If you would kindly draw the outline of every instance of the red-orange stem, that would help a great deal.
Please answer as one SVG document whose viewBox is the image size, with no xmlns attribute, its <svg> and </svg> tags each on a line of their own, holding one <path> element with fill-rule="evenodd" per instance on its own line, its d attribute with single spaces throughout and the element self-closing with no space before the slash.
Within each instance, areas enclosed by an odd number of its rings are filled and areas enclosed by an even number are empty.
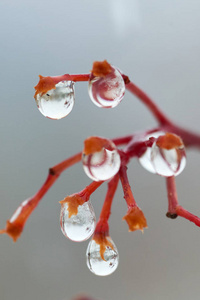
<svg viewBox="0 0 200 300">
<path fill-rule="evenodd" d="M 133 136 L 134 135 L 130 135 L 122 137 L 112 139 L 112 140 L 116 146 L 126 144 L 128 143 L 132 140 Z"/>
<path fill-rule="evenodd" d="M 23 202 L 15 212 L 11 219 L 7 221 L 6 229 L 0 230 L 0 234 L 5 233 L 12 237 L 15 242 L 18 239 L 22 232 L 25 224 L 28 218 L 39 203 L 43 197 L 49 189 L 54 183 L 62 172 L 67 168 L 80 161 L 81 159 L 82 154 L 78 153 L 57 165 L 49 169 L 49 173 L 45 182 L 39 190 L 34 196 Z"/>
<path fill-rule="evenodd" d="M 196 225 L 200 227 L 200 218 L 197 216 L 196 216 L 193 214 L 184 209 L 183 207 L 179 205 L 178 207 L 177 205 L 176 211 L 177 215 L 182 217 L 192 222 Z"/>
<path fill-rule="evenodd" d="M 105 260 L 104 255 L 107 246 L 108 247 L 113 248 L 113 246 L 109 240 L 107 238 L 109 235 L 109 226 L 108 222 L 111 212 L 111 208 L 113 199 L 118 185 L 119 180 L 119 176 L 117 173 L 110 181 L 108 184 L 108 188 L 104 203 L 101 212 L 98 223 L 97 223 L 93 238 L 94 239 L 96 243 L 100 245 L 100 255 L 103 260 Z"/>
<path fill-rule="evenodd" d="M 171 123 L 171 122 L 166 116 L 158 107 L 149 96 L 145 93 L 138 87 L 132 82 L 131 82 L 126 85 L 126 89 L 133 94 L 139 98 L 152 113 L 160 125 L 172 124 Z"/>
<path fill-rule="evenodd" d="M 76 82 L 84 81 L 88 81 L 90 77 L 90 73 L 88 74 L 67 74 L 55 76 L 51 76 L 52 80 L 53 79 L 55 83 L 56 84 L 61 81 L 70 81 L 68 80 Z"/>
<path fill-rule="evenodd" d="M 113 199 L 118 185 L 119 180 L 119 176 L 117 173 L 108 183 L 108 188 L 104 203 L 103 205 L 99 219 L 104 221 L 104 222 L 108 221 L 109 217 L 111 213 L 111 208 Z"/>
<path fill-rule="evenodd" d="M 175 177 L 173 176 L 166 178 L 167 189 L 168 199 L 168 209 L 167 216 L 171 218 L 175 218 L 176 216 L 176 208 L 178 204 L 179 206 L 177 194 L 175 181 Z"/>
<path fill-rule="evenodd" d="M 137 204 L 133 196 L 129 182 L 127 174 L 127 166 L 122 164 L 119 172 L 120 178 L 121 181 L 124 194 L 124 198 L 126 201 L 128 208 L 132 207 L 137 206 Z"/>
<path fill-rule="evenodd" d="M 93 181 L 92 183 L 85 187 L 82 191 L 78 192 L 78 193 L 80 196 L 85 198 L 85 201 L 88 201 L 90 197 L 90 196 L 98 187 L 102 185 L 104 181 L 97 181 L 99 182 Z"/>
<path fill-rule="evenodd" d="M 168 206 L 168 210 L 167 217 L 174 219 L 175 218 L 178 216 L 182 217 L 194 223 L 195 224 L 200 227 L 200 218 L 191 213 L 179 205 L 177 197 L 176 187 L 175 182 L 175 177 L 174 176 L 166 178 L 167 182 L 168 200 L 169 205 Z"/>
</svg>

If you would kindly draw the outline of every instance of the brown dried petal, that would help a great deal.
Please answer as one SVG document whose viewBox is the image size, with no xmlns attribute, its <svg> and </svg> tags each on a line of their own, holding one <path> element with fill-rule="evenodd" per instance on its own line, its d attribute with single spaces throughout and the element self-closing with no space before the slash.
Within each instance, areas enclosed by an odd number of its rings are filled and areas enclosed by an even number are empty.
<svg viewBox="0 0 200 300">
<path fill-rule="evenodd" d="M 112 70 L 112 66 L 105 60 L 101 62 L 100 61 L 96 61 L 93 63 L 93 67 L 91 71 L 91 73 L 95 76 L 100 77 L 104 77 L 109 74 Z"/>
<path fill-rule="evenodd" d="M 139 230 L 143 231 L 143 229 L 148 227 L 147 224 L 146 219 L 142 211 L 138 206 L 134 206 L 129 208 L 127 213 L 123 218 L 127 223 L 129 227 L 129 231 L 132 231 Z"/>
</svg>

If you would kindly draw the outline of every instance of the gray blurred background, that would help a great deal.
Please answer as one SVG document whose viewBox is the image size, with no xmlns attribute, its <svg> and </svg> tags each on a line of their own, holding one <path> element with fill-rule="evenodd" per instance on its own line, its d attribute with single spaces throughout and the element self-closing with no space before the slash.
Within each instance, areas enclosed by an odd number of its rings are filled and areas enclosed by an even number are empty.
<svg viewBox="0 0 200 300">
<path fill-rule="evenodd" d="M 89 71 L 94 60 L 107 60 L 118 67 L 153 98 L 171 118 L 195 131 L 200 132 L 199 76 L 200 64 L 200 2 L 196 0 L 170 0 L 166 1 L 146 0 L 103 0 L 99 1 L 83 0 L 40 0 L 0 0 L 0 84 L 1 88 L 0 133 L 1 146 L 0 165 L 1 197 L 0 216 L 0 228 L 4 227 L 7 220 L 22 201 L 34 194 L 45 180 L 48 168 L 82 149 L 83 140 L 90 135 L 98 135 L 108 137 L 122 136 L 144 128 L 150 128 L 156 125 L 153 118 L 141 103 L 127 92 L 121 104 L 114 109 L 106 110 L 95 107 L 89 98 L 87 91 L 87 83 L 76 84 L 76 102 L 72 113 L 67 117 L 58 121 L 47 119 L 40 114 L 33 98 L 34 88 L 38 81 L 38 73 L 44 76 L 68 73 L 84 73 Z M 174 299 L 179 300 L 198 299 L 200 291 L 200 229 L 183 219 L 170 220 L 165 217 L 167 210 L 167 200 L 164 178 L 148 173 L 135 161 L 131 161 L 128 172 L 135 198 L 146 215 L 149 227 L 143 234 L 139 232 L 129 233 L 127 225 L 122 219 L 126 212 L 126 207 L 120 185 L 114 202 L 110 222 L 110 233 L 120 253 L 120 263 L 116 272 L 108 277 L 97 277 L 88 270 L 85 263 L 85 253 L 88 242 L 78 244 L 67 240 L 60 231 L 59 223 L 60 201 L 67 195 L 80 190 L 90 183 L 80 164 L 65 172 L 48 193 L 28 221 L 23 234 L 15 245 L 7 236 L 0 236 L 0 300 L 69 300 L 78 294 L 84 293 L 101 300 L 129 300 Z M 195 214 L 200 215 L 199 183 L 200 173 L 200 158 L 197 150 L 188 151 L 187 168 L 177 179 L 177 186 L 180 203 Z M 106 191 L 106 183 L 91 197 L 98 218 Z"/>
</svg>

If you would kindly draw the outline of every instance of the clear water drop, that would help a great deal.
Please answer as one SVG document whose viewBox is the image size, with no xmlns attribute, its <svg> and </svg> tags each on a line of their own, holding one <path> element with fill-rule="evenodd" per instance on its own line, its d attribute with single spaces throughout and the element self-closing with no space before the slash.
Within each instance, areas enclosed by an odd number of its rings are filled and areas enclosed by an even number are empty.
<svg viewBox="0 0 200 300">
<path fill-rule="evenodd" d="M 186 158 L 185 151 L 184 147 L 180 148 L 176 148 L 168 150 L 167 149 L 159 148 L 155 142 L 152 148 L 151 155 L 151 159 L 155 172 L 160 175 L 165 177 L 176 176 L 180 174 L 183 170 L 185 168 L 186 162 Z"/>
<path fill-rule="evenodd" d="M 104 147 L 103 146 L 102 150 L 88 155 L 83 154 L 82 159 L 83 167 L 85 172 L 88 176 L 90 178 L 95 181 L 104 181 L 109 179 L 113 177 L 119 170 L 121 162 L 120 157 L 120 156 L 115 145 L 115 144 L 110 141 L 108 149 Z"/>
<path fill-rule="evenodd" d="M 112 67 L 112 71 L 107 75 L 104 77 L 96 77 L 92 78 L 89 82 L 89 88 L 88 86 L 89 95 L 93 103 L 99 107 L 104 108 L 113 108 L 119 104 L 123 98 L 125 93 L 125 84 L 123 78 L 120 73 L 116 68 Z"/>
<path fill-rule="evenodd" d="M 96 219 L 95 215 L 94 210 L 90 201 L 86 201 L 83 205 L 79 205 L 77 215 L 72 215 L 69 219 L 68 209 L 68 205 L 69 204 L 65 203 L 61 205 L 60 222 L 61 230 L 64 235 L 71 240 L 77 242 L 81 242 L 86 240 L 89 239 L 94 232 L 96 224 Z"/>
<path fill-rule="evenodd" d="M 66 117 L 71 111 L 74 105 L 75 98 L 74 89 L 74 82 L 70 81 L 60 81 L 59 83 L 55 85 L 56 89 L 49 90 L 46 94 L 40 94 L 42 93 L 36 95 L 36 103 L 40 112 L 46 117 L 50 118 L 51 119 L 60 119 Z"/>
<path fill-rule="evenodd" d="M 96 243 L 94 239 L 91 240 L 88 245 L 86 253 L 86 259 L 87 265 L 91 272 L 92 272 L 96 275 L 101 276 L 106 276 L 111 274 L 117 269 L 119 262 L 119 256 L 118 251 L 114 243 L 110 237 L 106 237 L 112 245 L 112 248 L 107 246 L 105 251 L 104 254 L 104 261 L 102 258 L 100 254 L 100 245 Z"/>
<path fill-rule="evenodd" d="M 143 155 L 138 159 L 141 165 L 148 171 L 152 173 L 156 173 L 154 166 L 151 159 L 151 154 L 152 148 L 148 147 L 147 148 Z M 152 137 L 157 138 L 160 136 L 165 134 L 166 133 L 159 131 L 157 131 L 147 135 L 145 138 L 146 142 L 148 140 Z"/>
</svg>

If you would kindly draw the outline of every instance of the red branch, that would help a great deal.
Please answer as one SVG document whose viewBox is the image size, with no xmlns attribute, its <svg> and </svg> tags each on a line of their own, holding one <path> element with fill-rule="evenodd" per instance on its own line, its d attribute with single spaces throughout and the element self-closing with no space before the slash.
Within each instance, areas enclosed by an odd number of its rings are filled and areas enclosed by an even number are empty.
<svg viewBox="0 0 200 300">
<path fill-rule="evenodd" d="M 123 190 L 124 192 L 124 198 L 126 201 L 128 208 L 127 214 L 122 218 L 127 221 L 127 223 L 129 227 L 129 231 L 134 231 L 139 230 L 143 231 L 144 228 L 147 228 L 147 224 L 146 219 L 142 211 L 138 206 L 133 196 L 127 175 L 127 168 L 126 166 L 122 164 L 119 172 Z"/>
<path fill-rule="evenodd" d="M 126 201 L 128 208 L 132 208 L 131 207 L 137 206 L 137 204 L 133 196 L 130 185 L 128 180 L 127 171 L 127 167 L 124 165 L 122 165 L 119 172 L 123 190 L 124 192 L 124 198 Z"/>
<path fill-rule="evenodd" d="M 178 216 L 182 217 L 192 222 L 198 226 L 200 227 L 200 218 L 189 212 L 181 206 L 180 206 L 178 202 L 176 189 L 175 178 L 173 175 L 172 177 L 170 177 L 166 178 L 167 183 L 168 199 L 168 210 L 167 217 L 174 219 L 175 218 Z"/>
<path fill-rule="evenodd" d="M 65 160 L 59 164 L 49 169 L 49 173 L 45 182 L 35 195 L 22 203 L 18 208 L 13 215 L 10 220 L 7 221 L 6 228 L 2 230 L 0 230 L 0 234 L 6 233 L 7 234 L 15 241 L 19 238 L 23 230 L 25 224 L 27 220 L 33 211 L 37 206 L 43 197 L 49 189 L 54 183 L 62 172 L 66 169 L 73 165 L 81 160 L 82 154 L 83 153 L 79 153 Z"/>
<path fill-rule="evenodd" d="M 171 122 L 166 116 L 158 107 L 149 96 L 145 93 L 138 87 L 132 82 L 131 82 L 126 85 L 127 90 L 128 90 L 142 101 L 142 102 L 152 113 L 160 125 L 172 124 L 171 123 Z"/>
<path fill-rule="evenodd" d="M 109 247 L 113 249 L 113 246 L 109 239 L 107 239 L 109 236 L 109 226 L 108 222 L 111 212 L 111 208 L 113 199 L 118 185 L 119 180 L 119 176 L 117 173 L 108 183 L 108 188 L 107 192 L 98 222 L 93 236 L 93 241 L 94 239 L 96 243 L 100 245 L 100 255 L 103 261 L 104 259 L 104 253 L 107 247 Z"/>
<path fill-rule="evenodd" d="M 45 182 L 35 195 L 22 203 L 11 218 L 11 219 L 7 221 L 6 229 L 0 230 L 0 234 L 6 233 L 12 237 L 15 242 L 20 235 L 28 218 L 44 196 L 60 175 L 64 170 L 81 160 L 82 153 L 79 153 L 49 169 L 49 173 Z M 174 133 L 180 136 L 183 140 L 186 147 L 195 147 L 200 148 L 200 135 L 191 132 L 178 126 L 171 122 L 155 103 L 153 102 L 151 98 L 138 87 L 134 83 L 130 82 L 127 76 L 122 74 L 126 85 L 127 90 L 140 99 L 141 101 L 153 115 L 160 125 L 156 130 Z M 130 158 L 135 156 L 139 157 L 145 151 L 146 147 L 151 147 L 153 140 L 149 141 L 145 141 L 145 135 L 154 130 L 146 131 L 139 134 L 129 135 L 124 137 L 116 138 L 112 140 L 117 146 L 125 144 L 126 148 L 122 151 L 119 150 L 120 155 L 123 162 L 119 173 L 123 188 L 126 201 L 129 209 L 135 207 L 139 209 L 132 194 L 126 171 L 126 166 Z M 178 215 L 183 217 L 193 222 L 199 226 L 200 223 L 199 218 L 193 215 L 178 205 L 175 183 L 174 176 L 167 179 L 168 200 L 169 202 L 167 215 L 171 218 L 175 217 Z M 36 87 L 36 92 L 35 96 L 41 91 L 43 94 L 49 87 L 54 88 L 57 83 L 64 80 L 68 81 L 69 80 L 76 82 L 81 81 L 87 81 L 90 79 L 91 73 L 86 74 L 65 74 L 60 76 L 48 77 L 44 77 L 40 76 L 40 80 Z M 108 184 L 108 190 L 101 214 L 100 220 L 104 219 L 104 221 L 109 218 L 112 200 L 117 187 L 119 178 L 117 174 Z M 133 211 L 130 212 L 124 217 L 128 223 L 127 216 L 133 218 Z M 143 220 L 143 225 L 145 222 L 140 209 L 139 213 Z"/>
<path fill-rule="evenodd" d="M 104 202 L 99 219 L 104 222 L 107 222 L 111 213 L 111 208 L 113 199 L 118 185 L 119 179 L 119 174 L 115 175 L 113 179 L 111 179 L 108 183 L 108 188 L 106 196 Z"/>
<path fill-rule="evenodd" d="M 9 235 L 15 241 L 19 238 L 22 232 L 26 222 L 31 214 L 37 206 L 47 192 L 50 188 L 55 182 L 63 171 L 70 167 L 81 160 L 82 156 L 82 152 L 81 152 L 69 158 L 49 169 L 49 173 L 45 182 L 35 195 L 27 200 L 21 203 L 21 204 L 17 209 L 11 218 L 7 221 L 5 229 L 0 230 L 0 235 L 5 233 Z M 132 136 L 127 136 L 113 139 L 113 142 L 117 145 L 126 144 L 131 140 Z M 83 192 L 91 193 L 94 186 L 97 188 L 95 183 L 89 185 Z M 102 184 L 102 181 L 98 185 Z"/>
</svg>

